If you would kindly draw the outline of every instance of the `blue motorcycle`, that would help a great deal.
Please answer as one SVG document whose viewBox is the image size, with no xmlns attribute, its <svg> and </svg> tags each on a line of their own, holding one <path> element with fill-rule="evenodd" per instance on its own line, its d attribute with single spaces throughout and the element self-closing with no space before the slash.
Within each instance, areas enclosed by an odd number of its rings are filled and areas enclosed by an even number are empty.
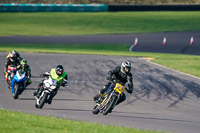
<svg viewBox="0 0 200 133">
<path fill-rule="evenodd" d="M 26 86 L 27 79 L 26 76 L 26 72 L 22 70 L 18 70 L 14 76 L 12 80 L 11 91 L 12 89 L 13 98 L 16 99 L 17 99 L 20 94 L 25 90 Z"/>
</svg>

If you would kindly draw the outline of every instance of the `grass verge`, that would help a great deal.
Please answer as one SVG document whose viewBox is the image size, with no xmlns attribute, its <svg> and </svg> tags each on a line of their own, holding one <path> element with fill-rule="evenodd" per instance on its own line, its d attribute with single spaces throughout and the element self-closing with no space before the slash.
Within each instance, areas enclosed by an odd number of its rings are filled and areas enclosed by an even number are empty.
<svg viewBox="0 0 200 133">
<path fill-rule="evenodd" d="M 128 50 L 130 46 L 129 44 L 108 44 L 110 45 L 102 44 L 97 45 L 91 44 L 83 44 L 85 45 L 78 44 L 68 45 L 63 45 L 61 44 L 57 45 L 51 44 L 53 45 L 39 44 L 36 45 L 32 44 L 26 44 L 28 45 L 22 44 L 15 44 L 9 45 L 4 44 L 0 45 L 0 51 L 9 52 L 14 49 L 20 52 L 38 52 L 53 53 L 57 53 L 78 54 L 84 54 L 103 55 L 107 55 L 124 56 L 128 56 L 147 57 L 154 58 L 151 61 L 162 65 L 173 69 L 199 77 L 200 77 L 200 56 L 190 55 L 173 54 L 153 53 L 133 52 L 130 53 Z"/>
<path fill-rule="evenodd" d="M 129 128 L 114 126 L 104 125 L 96 123 L 91 123 L 80 121 L 76 121 L 61 119 L 56 118 L 49 116 L 41 116 L 28 114 L 20 112 L 17 112 L 0 109 L 0 127 L 1 133 L 52 133 L 160 133 L 162 132 L 154 131 L 141 130 L 137 129 Z"/>
<path fill-rule="evenodd" d="M 58 12 L 54 13 L 0 13 L 0 35 L 21 35 L 44 36 L 72 35 L 107 34 L 137 33 L 158 32 L 177 31 L 200 30 L 200 11 L 190 12 L 183 11 L 179 12 L 162 12 L 115 12 L 93 13 L 62 13 Z"/>
</svg>

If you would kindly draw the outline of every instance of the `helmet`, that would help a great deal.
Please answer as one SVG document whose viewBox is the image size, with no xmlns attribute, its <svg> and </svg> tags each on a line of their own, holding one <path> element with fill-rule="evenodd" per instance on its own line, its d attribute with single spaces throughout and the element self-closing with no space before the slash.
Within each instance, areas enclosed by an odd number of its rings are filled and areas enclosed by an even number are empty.
<svg viewBox="0 0 200 133">
<path fill-rule="evenodd" d="M 10 52 L 9 57 L 12 62 L 14 62 L 16 58 L 16 54 L 11 53 Z"/>
<path fill-rule="evenodd" d="M 128 61 L 124 61 L 126 62 L 122 62 L 121 67 L 121 72 L 125 74 L 128 74 L 131 70 L 132 64 Z"/>
<path fill-rule="evenodd" d="M 16 55 L 17 53 L 16 49 L 15 51 L 14 49 L 11 53 Z"/>
<path fill-rule="evenodd" d="M 60 76 L 63 74 L 64 69 L 62 65 L 58 65 L 56 68 L 56 73 L 59 77 Z"/>
<path fill-rule="evenodd" d="M 22 59 L 20 63 L 20 64 L 25 65 L 27 65 L 27 60 L 23 59 Z"/>
</svg>

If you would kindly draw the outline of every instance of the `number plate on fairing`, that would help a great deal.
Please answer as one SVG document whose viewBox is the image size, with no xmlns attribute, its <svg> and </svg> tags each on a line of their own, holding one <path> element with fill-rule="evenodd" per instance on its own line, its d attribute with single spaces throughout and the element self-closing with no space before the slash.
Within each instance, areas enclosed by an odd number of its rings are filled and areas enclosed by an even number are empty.
<svg viewBox="0 0 200 133">
<path fill-rule="evenodd" d="M 126 88 L 122 85 L 118 83 L 116 83 L 114 90 L 117 92 L 121 94 L 125 89 Z"/>
</svg>

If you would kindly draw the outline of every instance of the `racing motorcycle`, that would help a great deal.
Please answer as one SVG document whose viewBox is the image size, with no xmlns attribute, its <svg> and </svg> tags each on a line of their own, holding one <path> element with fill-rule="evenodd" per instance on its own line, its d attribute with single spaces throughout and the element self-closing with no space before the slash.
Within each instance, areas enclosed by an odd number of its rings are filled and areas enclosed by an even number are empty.
<svg viewBox="0 0 200 133">
<path fill-rule="evenodd" d="M 6 78 L 8 85 L 9 89 L 10 88 L 12 81 L 13 78 L 16 72 L 16 66 L 14 65 L 10 65 L 9 64 L 8 69 L 6 73 L 6 74 L 7 80 Z"/>
<path fill-rule="evenodd" d="M 49 101 L 52 94 L 51 92 L 55 89 L 56 89 L 57 85 L 57 80 L 53 80 L 48 72 L 47 71 L 44 75 L 45 80 L 44 78 L 43 83 L 41 87 L 43 88 L 43 90 L 40 96 L 38 97 L 40 98 L 36 98 L 36 100 L 35 107 L 41 109 L 44 105 L 44 104 L 49 102 L 47 101 Z"/>
<path fill-rule="evenodd" d="M 108 87 L 107 91 L 102 95 L 104 96 L 99 97 L 99 98 L 96 102 L 96 104 L 93 109 L 93 111 L 92 109 L 93 114 L 98 114 L 99 112 L 103 114 L 104 115 L 108 115 L 106 114 L 111 113 L 120 97 L 120 96 L 125 89 L 124 85 L 121 83 L 115 82 L 117 83 L 113 83 Z M 113 87 L 114 85 L 114 89 Z"/>
<path fill-rule="evenodd" d="M 26 86 L 27 79 L 26 76 L 26 72 L 22 70 L 18 70 L 14 76 L 12 80 L 11 88 L 14 100 L 15 99 L 17 99 L 20 94 L 25 90 Z"/>
</svg>

